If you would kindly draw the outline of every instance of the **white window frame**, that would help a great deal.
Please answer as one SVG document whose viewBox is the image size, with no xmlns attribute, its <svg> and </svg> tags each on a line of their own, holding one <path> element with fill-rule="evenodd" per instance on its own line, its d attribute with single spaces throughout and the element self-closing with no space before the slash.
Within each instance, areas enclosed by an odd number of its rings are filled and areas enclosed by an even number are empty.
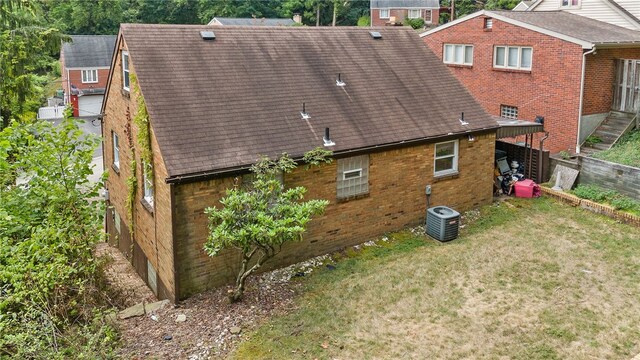
<svg viewBox="0 0 640 360">
<path fill-rule="evenodd" d="M 144 200 L 150 205 L 154 205 L 154 192 L 152 180 L 147 177 L 147 167 L 151 167 L 153 165 L 147 163 L 143 161 L 142 163 L 143 167 L 142 169 L 143 181 Z M 154 170 L 150 169 L 148 170 L 152 171 Z"/>
<path fill-rule="evenodd" d="M 458 166 L 459 148 L 458 144 L 459 142 L 456 138 L 456 140 L 449 141 L 437 143 L 434 146 L 434 176 L 443 176 L 458 173 Z M 452 142 L 454 145 L 454 154 L 450 155 L 446 155 L 440 156 L 437 155 L 438 146 L 441 145 L 451 144 Z M 447 158 L 453 158 L 452 164 L 452 168 L 438 171 L 436 170 L 436 166 L 437 160 L 444 159 Z"/>
<path fill-rule="evenodd" d="M 382 19 L 390 19 L 390 9 L 386 8 L 384 9 L 379 9 L 379 18 Z M 386 12 L 386 16 L 383 16 L 383 11 Z"/>
<path fill-rule="evenodd" d="M 119 138 L 116 132 L 112 130 L 112 143 L 113 151 L 112 156 L 113 154 L 113 164 L 118 170 L 120 167 L 120 155 Z"/>
<path fill-rule="evenodd" d="M 488 30 L 493 28 L 493 18 L 485 18 L 484 21 L 484 29 L 486 29 Z"/>
<path fill-rule="evenodd" d="M 337 160 L 337 170 L 336 197 L 339 199 L 347 199 L 369 193 L 369 163 L 370 159 L 368 154 L 366 154 Z M 352 174 L 357 174 L 359 176 L 347 177 Z"/>
<path fill-rule="evenodd" d="M 443 61 L 445 64 L 462 65 L 472 66 L 473 64 L 474 46 L 466 44 L 443 44 Z M 463 49 L 462 57 L 461 62 L 456 61 L 455 57 L 456 51 L 456 47 L 462 47 Z M 471 62 L 467 63 L 466 60 L 466 54 L 467 48 L 471 48 Z M 447 49 L 448 47 L 452 48 L 452 59 L 447 59 Z"/>
<path fill-rule="evenodd" d="M 581 6 L 581 0 L 576 0 L 577 4 L 575 5 L 574 5 L 570 3 L 574 0 L 564 0 L 560 0 L 560 8 L 580 8 Z M 567 2 L 567 5 L 563 5 L 565 1 Z"/>
<path fill-rule="evenodd" d="M 126 51 L 122 51 L 122 69 L 123 73 L 122 74 L 123 78 L 122 81 L 123 89 L 127 91 L 130 91 L 130 62 L 129 53 Z M 126 62 L 125 60 L 126 57 Z M 128 87 L 127 85 L 128 82 Z"/>
<path fill-rule="evenodd" d="M 408 9 L 408 12 L 407 17 L 410 19 L 417 19 L 422 18 L 422 9 Z M 412 17 L 412 12 L 416 12 L 417 10 L 417 15 L 416 17 L 414 13 Z"/>
<path fill-rule="evenodd" d="M 514 106 L 506 105 L 501 105 L 500 108 L 500 115 L 502 118 L 511 119 L 518 119 L 518 107 Z"/>
<path fill-rule="evenodd" d="M 425 17 L 424 21 L 429 24 L 433 23 L 433 11 L 430 9 L 425 9 Z M 429 19 L 426 19 L 426 14 L 427 10 L 429 14 Z"/>
<path fill-rule="evenodd" d="M 85 69 L 81 70 L 81 82 L 84 83 L 97 83 L 98 81 L 98 70 L 96 69 Z"/>
<path fill-rule="evenodd" d="M 505 69 L 522 70 L 529 71 L 532 69 L 533 61 L 533 48 L 528 46 L 513 46 L 502 45 L 498 46 L 494 46 L 493 67 L 500 69 Z M 509 66 L 509 50 L 514 48 L 518 48 L 518 58 L 516 66 Z M 531 53 L 530 66 L 528 67 L 522 67 L 522 57 L 523 49 L 530 49 Z M 504 48 L 504 57 L 503 59 L 504 65 L 497 65 L 497 54 L 499 48 Z"/>
</svg>

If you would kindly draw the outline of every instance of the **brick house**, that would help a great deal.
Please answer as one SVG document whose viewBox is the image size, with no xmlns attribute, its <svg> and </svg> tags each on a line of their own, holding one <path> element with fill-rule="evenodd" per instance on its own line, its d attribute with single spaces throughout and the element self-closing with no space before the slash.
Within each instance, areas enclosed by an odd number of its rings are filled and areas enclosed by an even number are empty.
<svg viewBox="0 0 640 360">
<path fill-rule="evenodd" d="M 116 39 L 116 35 L 71 35 L 71 42 L 65 42 L 61 49 L 60 58 L 62 77 L 62 85 L 64 92 L 64 104 L 71 104 L 74 117 L 94 117 L 100 114 L 105 88 L 108 80 L 111 61 Z"/>
<path fill-rule="evenodd" d="M 425 22 L 425 26 L 430 27 L 439 25 L 440 5 L 440 0 L 370 0 L 370 17 L 372 26 L 399 25 L 403 24 L 406 18 L 412 19 L 417 18 L 422 18 Z"/>
<path fill-rule="evenodd" d="M 619 26 L 634 30 L 640 30 L 640 1 L 636 0 L 535 0 L 533 1 L 523 1 L 513 9 L 517 11 L 551 11 L 560 10 Z"/>
<path fill-rule="evenodd" d="M 487 112 L 497 117 L 533 121 L 538 117 L 544 117 L 544 127 L 550 134 L 544 146 L 553 153 L 561 151 L 580 152 L 585 139 L 600 127 L 619 122 L 621 127 L 630 121 L 638 106 L 638 79 L 626 81 L 640 62 L 640 33 L 631 30 L 562 11 L 540 12 L 480 11 L 421 34 L 424 41 L 466 87 Z"/>
<path fill-rule="evenodd" d="M 239 255 L 231 251 L 212 258 L 202 250 L 207 237 L 207 219 L 204 208 L 217 205 L 227 189 L 237 183 L 260 154 L 272 156 L 286 152 L 298 160 L 305 151 L 321 146 L 334 151 L 334 163 L 310 170 L 300 169 L 283 177 L 285 186 L 305 185 L 309 197 L 330 200 L 326 213 L 312 221 L 303 242 L 286 246 L 270 266 L 282 266 L 368 240 L 380 234 L 422 222 L 426 210 L 425 185 L 432 185 L 431 204 L 446 205 L 461 211 L 492 202 L 493 162 L 497 125 L 421 41 L 417 33 L 408 27 L 382 28 L 372 34 L 368 28 L 345 27 L 325 28 L 301 27 L 227 27 L 123 24 L 119 34 L 103 112 L 104 166 L 108 169 L 107 229 L 110 243 L 119 247 L 158 296 L 176 301 L 233 279 Z M 139 108 L 133 78 L 134 73 L 149 114 L 152 179 L 142 171 L 141 146 L 137 139 L 140 130 L 134 120 Z M 132 200 L 132 217 L 127 206 L 128 180 L 133 176 L 140 185 Z M 330 128 L 331 145 L 323 140 L 325 128 Z M 134 157 L 136 169 L 130 168 Z"/>
</svg>

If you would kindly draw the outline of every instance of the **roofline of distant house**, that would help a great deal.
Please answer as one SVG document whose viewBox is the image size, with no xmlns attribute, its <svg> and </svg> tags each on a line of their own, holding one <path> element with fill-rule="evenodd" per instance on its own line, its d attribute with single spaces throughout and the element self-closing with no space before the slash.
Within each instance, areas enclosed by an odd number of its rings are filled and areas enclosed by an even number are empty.
<svg viewBox="0 0 640 360">
<path fill-rule="evenodd" d="M 615 11 L 622 15 L 622 16 L 626 17 L 640 27 L 640 20 L 619 4 L 613 0 L 605 0 L 604 2 L 608 5 Z M 525 11 L 531 11 L 535 9 L 543 0 L 537 0 L 528 7 Z"/>
<path fill-rule="evenodd" d="M 425 6 L 423 7 L 411 7 L 399 6 L 395 6 L 393 7 L 371 7 L 371 9 L 440 9 L 440 7 Z"/>
<path fill-rule="evenodd" d="M 110 66 L 90 66 L 72 67 L 67 67 L 65 66 L 66 69 L 71 70 L 91 70 L 95 69 L 99 70 L 110 69 Z"/>
<path fill-rule="evenodd" d="M 478 135 L 497 131 L 499 126 L 496 122 L 495 126 L 444 135 L 433 136 L 407 140 L 352 149 L 337 151 L 333 153 L 333 157 L 338 158 L 386 150 L 389 150 L 427 143 L 431 143 L 438 140 L 446 141 L 446 140 L 458 138 L 465 135 Z M 171 176 L 165 179 L 165 182 L 169 184 L 179 184 L 190 183 L 208 180 L 221 177 L 227 175 L 245 173 L 249 171 L 251 164 L 247 164 L 221 169 L 204 171 L 188 174 Z M 293 159 L 298 162 L 302 161 L 302 157 L 298 157 Z"/>
<path fill-rule="evenodd" d="M 580 39 L 554 31 L 546 29 L 518 20 L 503 16 L 494 12 L 485 10 L 481 10 L 443 25 L 420 34 L 420 37 L 424 37 L 437 32 L 466 21 L 481 16 L 489 17 L 514 25 L 547 35 L 576 44 L 582 46 L 583 49 L 590 50 L 597 46 L 599 48 L 640 47 L 640 42 L 612 42 L 594 43 Z"/>
</svg>

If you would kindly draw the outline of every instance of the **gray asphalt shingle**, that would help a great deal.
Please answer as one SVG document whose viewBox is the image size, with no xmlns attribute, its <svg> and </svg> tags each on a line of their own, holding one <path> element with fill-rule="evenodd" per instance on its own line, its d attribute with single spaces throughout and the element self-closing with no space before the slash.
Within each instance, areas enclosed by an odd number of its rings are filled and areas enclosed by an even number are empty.
<svg viewBox="0 0 640 360">
<path fill-rule="evenodd" d="M 68 68 L 103 67 L 111 67 L 111 61 L 116 39 L 116 35 L 71 35 L 72 42 L 63 43 L 63 49 L 65 65 Z"/>
</svg>

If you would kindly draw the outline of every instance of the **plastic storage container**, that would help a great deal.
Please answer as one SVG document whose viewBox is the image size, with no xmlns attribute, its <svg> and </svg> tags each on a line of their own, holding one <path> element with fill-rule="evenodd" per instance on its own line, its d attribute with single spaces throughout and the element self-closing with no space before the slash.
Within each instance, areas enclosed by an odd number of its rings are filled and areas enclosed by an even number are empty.
<svg viewBox="0 0 640 360">
<path fill-rule="evenodd" d="M 531 198 L 533 197 L 534 185 L 534 181 L 529 179 L 527 179 L 520 181 L 516 182 L 514 186 L 515 188 L 515 195 L 516 197 L 525 198 Z"/>
</svg>

